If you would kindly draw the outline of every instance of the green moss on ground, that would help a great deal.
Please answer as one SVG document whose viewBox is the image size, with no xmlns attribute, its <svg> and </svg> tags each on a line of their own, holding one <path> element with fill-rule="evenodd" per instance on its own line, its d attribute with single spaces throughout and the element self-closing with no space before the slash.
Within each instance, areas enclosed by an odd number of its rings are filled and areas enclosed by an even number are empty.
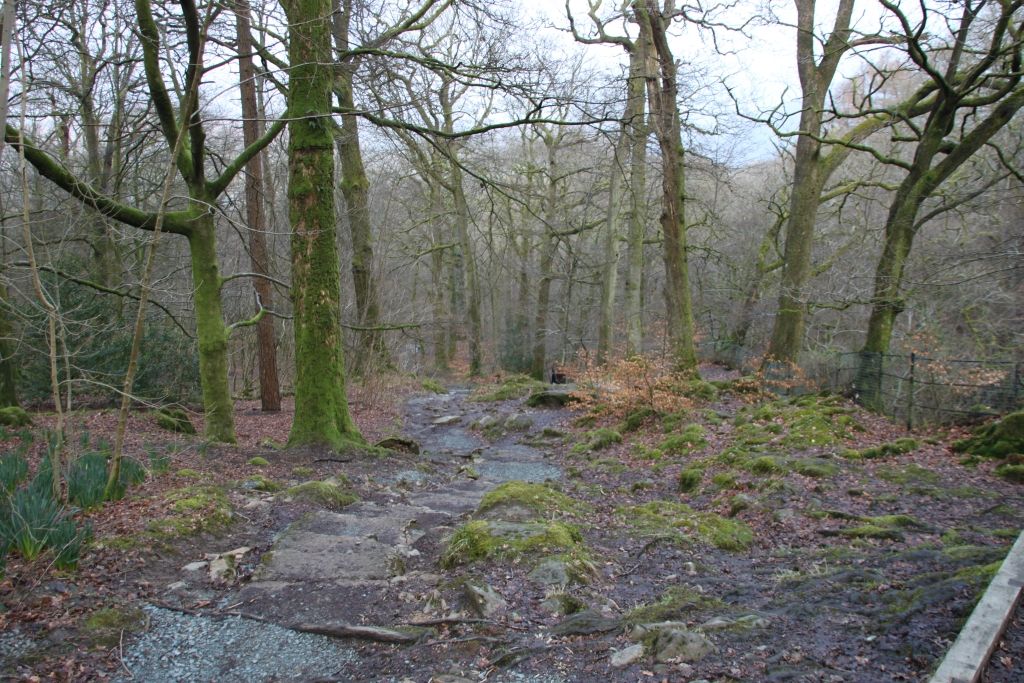
<svg viewBox="0 0 1024 683">
<path fill-rule="evenodd" d="M 875 459 L 884 457 L 909 453 L 919 448 L 920 444 L 916 439 L 907 437 L 901 438 L 889 443 L 885 443 L 878 446 L 858 450 L 852 449 L 847 449 L 842 452 L 843 456 L 850 459 Z"/>
<path fill-rule="evenodd" d="M 252 466 L 260 467 L 264 467 L 270 464 L 268 460 L 262 457 L 257 456 L 248 460 L 248 464 Z"/>
<path fill-rule="evenodd" d="M 789 468 L 793 471 L 805 476 L 815 478 L 827 478 L 832 477 L 838 474 L 839 468 L 835 463 L 822 459 L 797 459 L 789 463 Z"/>
<path fill-rule="evenodd" d="M 27 411 L 18 406 L 7 406 L 0 409 L 0 425 L 11 427 L 21 427 L 30 426 L 32 422 L 31 418 Z"/>
<path fill-rule="evenodd" d="M 648 407 L 641 407 L 627 414 L 623 420 L 618 426 L 618 431 L 623 434 L 638 430 L 644 423 L 658 416 L 658 412 L 652 408 Z"/>
<path fill-rule="evenodd" d="M 934 484 L 938 483 L 941 478 L 939 474 L 914 463 L 911 463 L 903 467 L 887 467 L 876 469 L 876 474 L 879 478 L 892 483 L 900 485 L 911 485 Z"/>
<path fill-rule="evenodd" d="M 622 619 L 625 625 L 630 626 L 689 618 L 693 613 L 720 608 L 724 606 L 721 600 L 707 595 L 687 586 L 672 586 L 666 590 L 658 600 L 652 603 L 639 606 L 625 613 Z"/>
<path fill-rule="evenodd" d="M 82 624 L 82 632 L 94 646 L 107 648 L 117 646 L 122 640 L 124 634 L 142 630 L 146 622 L 146 616 L 141 610 L 133 608 L 113 608 L 109 607 L 100 609 L 88 615 Z"/>
<path fill-rule="evenodd" d="M 1004 458 L 1014 454 L 1024 455 L 1024 411 L 1018 411 L 1005 416 L 1001 419 L 978 428 L 971 437 L 955 442 L 952 447 L 957 451 L 984 457 L 997 458 Z"/>
<path fill-rule="evenodd" d="M 585 441 L 573 447 L 572 452 L 576 454 L 583 453 L 589 451 L 596 451 L 601 450 L 615 444 L 621 443 L 622 437 L 620 433 L 610 428 L 600 428 L 589 432 L 585 436 Z"/>
<path fill-rule="evenodd" d="M 164 537 L 170 538 L 190 536 L 219 529 L 229 524 L 232 518 L 232 507 L 223 488 L 215 485 L 194 485 L 170 491 L 165 497 L 172 514 L 149 522 L 146 529 L 157 538 Z"/>
<path fill-rule="evenodd" d="M 658 449 L 664 453 L 671 455 L 685 455 L 706 446 L 707 442 L 704 428 L 698 424 L 690 424 L 678 434 L 674 434 L 666 438 L 659 444 Z"/>
<path fill-rule="evenodd" d="M 282 495 L 293 500 L 308 502 L 332 510 L 339 510 L 357 501 L 358 497 L 342 482 L 331 479 L 320 481 L 308 481 L 285 490 Z"/>
<path fill-rule="evenodd" d="M 1007 463 L 997 466 L 994 471 L 996 475 L 1016 483 L 1024 484 L 1024 464 Z"/>
<path fill-rule="evenodd" d="M 568 496 L 544 484 L 515 481 L 508 481 L 489 491 L 484 495 L 477 509 L 478 515 L 500 507 L 513 506 L 524 508 L 534 512 L 538 517 L 571 516 L 584 514 L 592 510 L 591 506 Z"/>
<path fill-rule="evenodd" d="M 166 430 L 174 432 L 192 435 L 196 434 L 196 430 L 190 419 L 188 414 L 183 408 L 175 406 L 170 406 L 156 410 L 156 421 L 158 426 Z"/>
<path fill-rule="evenodd" d="M 550 554 L 554 552 L 562 552 L 578 557 L 583 554 L 582 536 L 577 528 L 571 525 L 559 522 L 508 523 L 482 520 L 472 520 L 458 528 L 450 538 L 441 558 L 441 566 L 445 568 L 491 559 L 515 560 L 529 554 Z"/>
<path fill-rule="evenodd" d="M 728 519 L 713 513 L 698 512 L 684 504 L 667 501 L 655 501 L 641 505 L 618 507 L 616 513 L 622 523 L 633 527 L 642 533 L 654 536 L 664 536 L 682 544 L 690 540 L 697 540 L 724 550 L 735 551 L 748 549 L 753 540 L 753 533 L 749 526 L 740 521 Z"/>
</svg>

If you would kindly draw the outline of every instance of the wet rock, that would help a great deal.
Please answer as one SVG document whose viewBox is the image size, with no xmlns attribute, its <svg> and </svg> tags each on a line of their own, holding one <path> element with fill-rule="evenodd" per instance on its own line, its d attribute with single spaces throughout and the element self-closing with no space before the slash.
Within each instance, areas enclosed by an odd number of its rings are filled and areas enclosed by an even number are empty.
<svg viewBox="0 0 1024 683">
<path fill-rule="evenodd" d="M 445 426 L 452 425 L 457 423 L 461 420 L 461 416 L 457 415 L 447 415 L 434 419 L 432 422 L 433 425 L 438 426 Z"/>
<path fill-rule="evenodd" d="M 530 429 L 534 423 L 533 419 L 526 415 L 522 414 L 514 414 L 507 417 L 504 424 L 504 428 L 508 431 L 526 431 Z"/>
<path fill-rule="evenodd" d="M 550 558 L 543 561 L 529 574 L 529 578 L 542 585 L 553 586 L 563 586 L 568 585 L 571 581 L 571 577 L 568 565 L 563 561 L 554 558 Z"/>
<path fill-rule="evenodd" d="M 182 571 L 189 572 L 193 572 L 201 570 L 207 567 L 209 563 L 206 561 L 196 561 L 188 564 L 182 567 Z"/>
<path fill-rule="evenodd" d="M 620 618 L 607 616 L 595 610 L 586 610 L 569 616 L 551 628 L 551 632 L 556 635 L 581 635 L 608 632 L 620 627 L 621 623 Z"/>
<path fill-rule="evenodd" d="M 252 550 L 248 547 L 240 547 L 233 550 L 217 555 L 210 556 L 210 561 L 208 571 L 210 580 L 219 583 L 230 583 L 236 578 L 236 568 L 239 560 Z"/>
<path fill-rule="evenodd" d="M 614 652 L 609 659 L 610 665 L 617 668 L 622 668 L 630 665 L 641 659 L 644 655 L 645 651 L 644 645 L 638 643 Z"/>
<path fill-rule="evenodd" d="M 471 611 L 482 618 L 489 618 L 507 606 L 506 602 L 499 593 L 489 586 L 476 586 L 466 581 L 462 586 L 464 602 Z"/>
<path fill-rule="evenodd" d="M 481 430 L 489 430 L 497 428 L 502 421 L 494 415 L 484 415 L 473 423 L 472 427 Z"/>
<path fill-rule="evenodd" d="M 653 651 L 655 660 L 663 663 L 677 660 L 687 662 L 697 661 L 714 651 L 714 645 L 703 634 L 680 628 L 671 628 L 657 631 L 651 641 L 651 647 Z"/>
<path fill-rule="evenodd" d="M 586 605 L 582 600 L 570 594 L 561 592 L 548 595 L 541 604 L 542 608 L 551 612 L 557 615 L 568 615 L 578 613 L 586 609 Z"/>
</svg>

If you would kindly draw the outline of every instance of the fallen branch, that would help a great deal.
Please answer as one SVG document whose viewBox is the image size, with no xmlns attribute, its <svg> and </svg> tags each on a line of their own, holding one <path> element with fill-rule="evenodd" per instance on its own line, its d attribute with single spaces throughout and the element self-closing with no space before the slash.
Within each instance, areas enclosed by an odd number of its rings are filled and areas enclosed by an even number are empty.
<svg viewBox="0 0 1024 683">
<path fill-rule="evenodd" d="M 340 622 L 320 624 L 303 623 L 290 625 L 285 627 L 298 632 L 315 634 L 341 638 L 351 637 L 382 642 L 399 643 L 412 643 L 418 640 L 417 636 L 389 629 L 378 627 L 353 625 Z"/>
</svg>

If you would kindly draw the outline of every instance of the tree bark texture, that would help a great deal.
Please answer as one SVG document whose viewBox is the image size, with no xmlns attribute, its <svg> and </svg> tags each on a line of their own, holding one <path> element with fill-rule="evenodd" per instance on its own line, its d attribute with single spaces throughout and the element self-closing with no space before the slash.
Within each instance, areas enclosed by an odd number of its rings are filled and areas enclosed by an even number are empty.
<svg viewBox="0 0 1024 683">
<path fill-rule="evenodd" d="M 289 445 L 325 445 L 336 449 L 363 443 L 348 408 L 340 320 L 340 278 L 336 236 L 336 215 L 332 198 L 334 179 L 333 139 L 330 118 L 334 76 L 330 26 L 331 0 L 288 0 L 284 5 L 290 28 L 289 55 L 291 68 L 287 109 L 295 114 L 289 123 L 289 213 L 291 226 L 292 282 L 296 366 L 295 415 L 289 439 Z"/>
</svg>

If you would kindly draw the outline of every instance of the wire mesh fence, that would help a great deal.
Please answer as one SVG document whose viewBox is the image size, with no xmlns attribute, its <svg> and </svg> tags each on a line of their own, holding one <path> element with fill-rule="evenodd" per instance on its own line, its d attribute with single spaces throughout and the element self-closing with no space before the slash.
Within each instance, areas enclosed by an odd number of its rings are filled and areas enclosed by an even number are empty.
<svg viewBox="0 0 1024 683">
<path fill-rule="evenodd" d="M 825 390 L 846 394 L 862 405 L 888 415 L 910 427 L 927 424 L 969 421 L 1003 414 L 1024 408 L 1024 364 L 1020 361 L 929 357 L 917 354 L 898 354 L 863 352 L 820 354 L 803 362 L 799 368 L 780 363 L 763 363 L 748 349 L 732 344 L 717 342 L 701 346 L 702 357 L 746 371 L 761 369 L 767 386 L 782 394 L 794 394 Z"/>
</svg>

